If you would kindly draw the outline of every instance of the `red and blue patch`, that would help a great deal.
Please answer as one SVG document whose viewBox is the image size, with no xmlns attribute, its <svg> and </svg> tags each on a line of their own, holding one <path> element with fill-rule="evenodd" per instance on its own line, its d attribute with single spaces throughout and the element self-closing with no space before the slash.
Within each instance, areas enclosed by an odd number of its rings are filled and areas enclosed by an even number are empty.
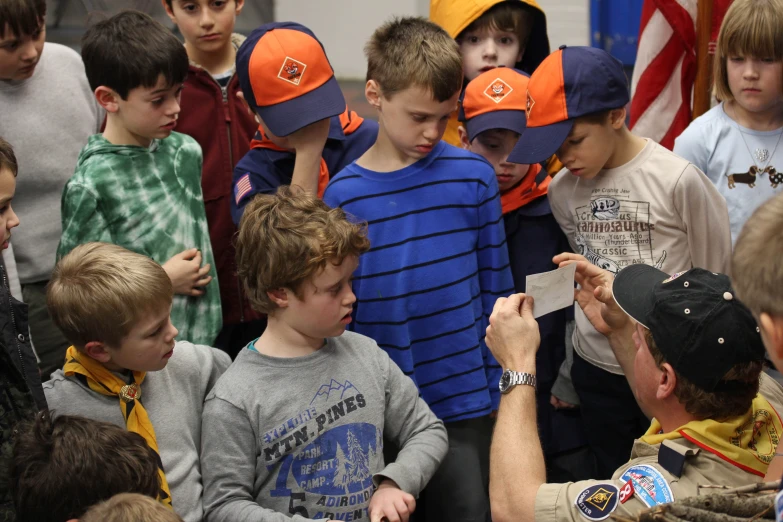
<svg viewBox="0 0 783 522">
<path fill-rule="evenodd" d="M 251 174 L 247 173 L 239 178 L 234 187 L 234 195 L 236 204 L 239 205 L 243 198 L 249 194 L 253 189 L 253 187 L 250 179 L 250 175 Z"/>
</svg>

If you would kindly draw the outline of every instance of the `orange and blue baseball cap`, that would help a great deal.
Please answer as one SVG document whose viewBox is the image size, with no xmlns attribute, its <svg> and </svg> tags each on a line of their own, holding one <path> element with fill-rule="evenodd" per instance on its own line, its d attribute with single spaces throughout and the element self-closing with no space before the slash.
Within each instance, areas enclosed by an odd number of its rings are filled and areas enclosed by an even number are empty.
<svg viewBox="0 0 783 522">
<path fill-rule="evenodd" d="M 250 106 L 262 119 L 271 132 L 278 136 L 286 136 L 312 123 L 342 114 L 346 107 L 346 103 L 322 44 L 308 28 L 293 22 L 276 22 L 262 25 L 252 32 L 238 50 L 236 60 L 236 69 L 240 85 L 246 100 Z"/>
<path fill-rule="evenodd" d="M 482 132 L 493 129 L 507 129 L 520 134 L 526 129 L 526 118 L 525 114 L 529 76 L 522 72 L 513 68 L 499 67 L 484 72 L 469 82 L 465 89 L 460 105 L 459 120 L 464 122 L 469 141 L 471 141 Z"/>
<path fill-rule="evenodd" d="M 576 118 L 600 112 L 625 107 L 630 98 L 627 78 L 621 62 L 603 50 L 591 47 L 573 47 L 561 46 L 559 50 L 549 55 L 532 74 L 528 84 L 526 108 L 527 112 L 527 125 L 515 147 L 509 155 L 508 160 L 515 163 L 528 164 L 538 163 L 552 156 L 565 141 L 572 128 Z"/>
</svg>

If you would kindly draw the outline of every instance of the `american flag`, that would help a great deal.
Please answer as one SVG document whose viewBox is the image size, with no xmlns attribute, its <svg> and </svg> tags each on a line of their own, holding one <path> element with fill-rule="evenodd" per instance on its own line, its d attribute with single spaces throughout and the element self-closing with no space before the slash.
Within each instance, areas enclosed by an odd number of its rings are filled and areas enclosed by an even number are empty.
<svg viewBox="0 0 783 522">
<path fill-rule="evenodd" d="M 246 172 L 237 182 L 234 188 L 235 196 L 235 201 L 238 206 L 243 197 L 249 193 L 252 189 L 252 185 L 250 179 L 250 174 Z"/>
<path fill-rule="evenodd" d="M 673 147 L 675 138 L 691 123 L 692 91 L 696 76 L 696 24 L 697 0 L 644 0 L 640 25 L 638 52 L 632 80 L 630 119 L 630 127 L 635 134 L 651 138 L 669 149 Z M 724 14 L 732 0 L 700 0 L 713 2 L 712 15 L 711 43 L 715 41 Z M 712 44 L 709 51 L 714 52 Z"/>
</svg>

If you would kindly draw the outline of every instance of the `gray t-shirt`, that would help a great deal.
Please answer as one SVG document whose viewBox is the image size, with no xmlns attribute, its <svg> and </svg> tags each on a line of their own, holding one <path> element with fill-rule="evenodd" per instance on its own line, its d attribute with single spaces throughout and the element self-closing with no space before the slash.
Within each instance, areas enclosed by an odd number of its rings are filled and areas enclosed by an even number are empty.
<svg viewBox="0 0 783 522">
<path fill-rule="evenodd" d="M 703 171 L 726 201 L 730 218 L 732 242 L 736 240 L 744 224 L 755 210 L 766 201 L 783 190 L 783 128 L 767 131 L 757 131 L 740 126 L 727 115 L 722 102 L 695 120 L 690 125 L 675 141 L 674 152 L 693 163 Z M 782 167 L 778 172 L 775 167 Z"/>
<path fill-rule="evenodd" d="M 445 455 L 448 445 L 446 430 L 419 395 L 414 384 L 370 338 L 347 331 L 339 337 L 327 339 L 325 346 L 311 355 L 294 358 L 276 358 L 263 355 L 251 348 L 244 349 L 208 396 L 204 407 L 202 457 L 205 491 L 204 503 L 206 520 L 210 522 L 278 522 L 315 519 L 370 520 L 367 510 L 374 487 L 385 477 L 395 481 L 403 491 L 418 495 L 434 473 Z M 396 461 L 385 466 L 383 454 L 384 435 L 400 448 Z"/>
<path fill-rule="evenodd" d="M 227 354 L 217 349 L 182 341 L 176 343 L 173 355 L 164 369 L 156 372 L 148 372 L 141 386 L 141 399 L 153 425 L 163 466 L 172 496 L 173 509 L 187 522 L 199 522 L 203 519 L 202 496 L 202 467 L 199 461 L 199 450 L 201 443 L 202 415 L 203 403 L 207 394 L 231 362 Z M 64 376 L 62 370 L 57 370 L 43 386 L 49 408 L 57 414 L 78 415 L 115 424 L 124 428 L 124 422 L 117 397 L 105 396 L 91 390 L 76 379 Z"/>
<path fill-rule="evenodd" d="M 90 135 L 99 132 L 105 113 L 97 103 L 88 83 L 80 56 L 70 48 L 54 43 L 46 43 L 35 71 L 30 78 L 18 82 L 0 81 L 0 135 L 13 146 L 19 165 L 16 193 L 13 206 L 20 219 L 20 226 L 13 231 L 13 241 L 20 282 L 24 284 L 48 280 L 55 264 L 57 248 L 61 233 L 60 205 L 63 188 L 68 179 L 73 175 L 79 153 Z"/>
</svg>

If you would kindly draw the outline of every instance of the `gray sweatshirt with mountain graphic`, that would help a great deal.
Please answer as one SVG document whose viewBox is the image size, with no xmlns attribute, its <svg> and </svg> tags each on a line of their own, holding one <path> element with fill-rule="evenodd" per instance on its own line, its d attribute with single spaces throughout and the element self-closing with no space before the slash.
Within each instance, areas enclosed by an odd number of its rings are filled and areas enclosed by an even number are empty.
<svg viewBox="0 0 783 522">
<path fill-rule="evenodd" d="M 446 453 L 448 446 L 446 430 L 419 395 L 415 385 L 372 339 L 346 331 L 341 337 L 329 338 L 323 348 L 308 356 L 293 358 L 276 358 L 263 355 L 250 346 L 242 351 L 208 396 L 204 408 L 201 464 L 204 482 L 205 520 L 209 522 L 286 522 L 292 520 L 369 520 L 368 508 L 375 486 L 386 477 L 392 480 L 403 490 L 417 496 L 433 475 Z M 384 464 L 383 435 L 401 449 L 395 463 Z"/>
</svg>

